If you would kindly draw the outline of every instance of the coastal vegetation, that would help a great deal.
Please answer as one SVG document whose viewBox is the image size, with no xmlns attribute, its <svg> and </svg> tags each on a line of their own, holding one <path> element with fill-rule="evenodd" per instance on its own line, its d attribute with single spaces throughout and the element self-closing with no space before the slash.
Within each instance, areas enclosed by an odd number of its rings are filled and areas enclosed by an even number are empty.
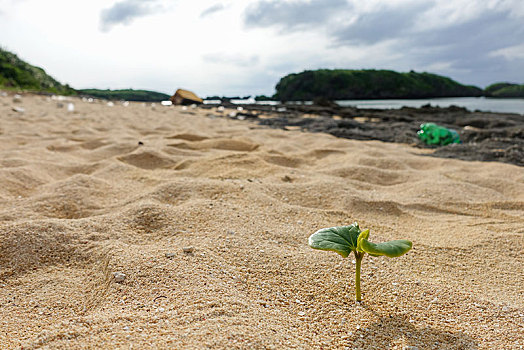
<svg viewBox="0 0 524 350">
<path fill-rule="evenodd" d="M 322 69 L 290 74 L 282 78 L 276 86 L 275 99 L 285 101 L 313 100 L 317 98 L 324 98 L 330 100 L 368 99 L 394 99 L 445 97 L 462 97 L 483 96 L 483 90 L 477 87 L 463 85 L 449 78 L 426 72 L 420 73 L 415 72 L 401 73 L 389 70 L 347 70 L 339 69 L 333 70 Z"/>
<path fill-rule="evenodd" d="M 49 75 L 41 68 L 33 66 L 22 60 L 15 54 L 0 48 L 0 87 L 8 89 L 19 89 L 32 91 L 53 93 L 65 95 L 72 95 L 77 92 L 67 84 L 63 85 Z"/>
<path fill-rule="evenodd" d="M 256 101 L 272 101 L 273 99 L 272 97 L 264 95 L 257 95 L 255 98 Z"/>
<path fill-rule="evenodd" d="M 65 95 L 86 95 L 98 98 L 114 100 L 143 101 L 147 101 L 154 102 L 169 99 L 169 95 L 153 91 L 128 89 L 124 90 L 103 90 L 95 89 L 75 90 L 67 84 L 62 84 L 46 73 L 44 69 L 32 65 L 19 58 L 17 55 L 0 47 L 0 88 L 11 90 L 22 90 L 43 93 L 47 93 Z"/>
<path fill-rule="evenodd" d="M 78 90 L 78 92 L 81 95 L 89 96 L 102 99 L 113 100 L 137 101 L 144 102 L 158 102 L 170 99 L 170 96 L 166 94 L 158 92 L 146 90 L 141 90 L 127 89 L 115 90 L 87 89 Z"/>
<path fill-rule="evenodd" d="M 486 87 L 485 91 L 485 95 L 489 97 L 512 98 L 524 98 L 524 84 L 522 85 L 511 83 L 503 82 L 501 83 L 496 83 Z"/>
</svg>

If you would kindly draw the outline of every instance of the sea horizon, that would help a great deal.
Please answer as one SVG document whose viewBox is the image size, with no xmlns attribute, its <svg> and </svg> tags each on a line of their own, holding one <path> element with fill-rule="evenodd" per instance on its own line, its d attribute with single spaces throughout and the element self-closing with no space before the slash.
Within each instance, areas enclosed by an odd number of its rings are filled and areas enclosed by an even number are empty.
<svg viewBox="0 0 524 350">
<path fill-rule="evenodd" d="M 399 109 L 403 107 L 408 107 L 419 108 L 428 104 L 434 107 L 444 107 L 456 106 L 465 108 L 471 111 L 476 111 L 498 113 L 514 113 L 524 115 L 524 98 L 501 98 L 479 97 L 452 97 L 448 98 L 409 99 L 398 99 L 348 100 L 336 100 L 335 102 L 342 107 L 354 107 L 362 109 Z M 252 98 L 248 99 L 231 99 L 231 103 L 240 105 L 245 104 L 277 105 L 282 103 L 278 101 L 256 101 Z M 286 103 L 311 105 L 312 101 L 295 101 Z M 220 104 L 221 100 L 205 100 L 204 103 L 209 104 Z"/>
</svg>

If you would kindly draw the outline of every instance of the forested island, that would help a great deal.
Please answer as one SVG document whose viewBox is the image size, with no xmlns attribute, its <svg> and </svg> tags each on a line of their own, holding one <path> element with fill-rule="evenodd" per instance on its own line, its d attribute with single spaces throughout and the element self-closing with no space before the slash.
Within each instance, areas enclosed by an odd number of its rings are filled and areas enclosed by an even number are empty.
<svg viewBox="0 0 524 350">
<path fill-rule="evenodd" d="M 276 93 L 273 98 L 282 101 L 300 101 L 321 98 L 332 100 L 370 99 L 406 99 L 444 97 L 476 97 L 485 95 L 483 90 L 477 87 L 463 85 L 449 78 L 429 73 L 419 73 L 412 71 L 405 73 L 401 73 L 389 70 L 344 70 L 340 69 L 334 70 L 321 69 L 312 71 L 310 70 L 295 74 L 290 74 L 282 78 L 276 86 Z"/>
</svg>

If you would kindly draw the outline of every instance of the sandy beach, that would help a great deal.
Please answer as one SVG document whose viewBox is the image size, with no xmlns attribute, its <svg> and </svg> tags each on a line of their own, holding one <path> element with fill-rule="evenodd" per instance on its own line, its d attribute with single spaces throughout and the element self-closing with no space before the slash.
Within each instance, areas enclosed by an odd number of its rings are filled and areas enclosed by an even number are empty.
<svg viewBox="0 0 524 350">
<path fill-rule="evenodd" d="M 272 129 L 252 122 L 226 119 L 227 112 L 137 103 L 107 105 L 101 101 L 90 102 L 76 98 L 62 101 L 47 96 L 23 95 L 16 103 L 11 95 L 0 97 L 0 326 L 0 349 L 419 349 L 524 349 L 524 168 L 513 164 L 427 157 L 433 151 L 404 144 L 343 139 L 328 134 Z M 365 257 L 362 267 L 363 304 L 354 303 L 354 263 L 334 253 L 314 250 L 307 245 L 308 236 L 320 228 L 355 223 L 371 230 L 371 242 L 409 238 L 414 248 L 401 258 Z M 125 274 L 123 281 L 114 278 L 115 273 Z"/>
</svg>

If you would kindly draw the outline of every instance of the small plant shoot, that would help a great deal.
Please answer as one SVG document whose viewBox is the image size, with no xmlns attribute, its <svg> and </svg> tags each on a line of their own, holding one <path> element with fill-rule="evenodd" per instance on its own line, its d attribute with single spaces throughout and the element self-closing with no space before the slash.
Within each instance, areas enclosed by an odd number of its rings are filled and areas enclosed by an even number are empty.
<svg viewBox="0 0 524 350">
<path fill-rule="evenodd" d="M 372 256 L 378 256 L 397 257 L 402 255 L 409 251 L 412 247 L 412 242 L 408 240 L 396 240 L 380 243 L 373 243 L 368 241 L 369 235 L 369 230 L 361 231 L 357 222 L 348 226 L 343 226 L 320 229 L 309 237 L 309 246 L 315 249 L 333 251 L 346 258 L 353 252 L 355 256 L 356 266 L 355 284 L 356 298 L 356 302 L 361 302 L 360 276 L 361 272 L 361 262 L 366 252 Z"/>
</svg>

